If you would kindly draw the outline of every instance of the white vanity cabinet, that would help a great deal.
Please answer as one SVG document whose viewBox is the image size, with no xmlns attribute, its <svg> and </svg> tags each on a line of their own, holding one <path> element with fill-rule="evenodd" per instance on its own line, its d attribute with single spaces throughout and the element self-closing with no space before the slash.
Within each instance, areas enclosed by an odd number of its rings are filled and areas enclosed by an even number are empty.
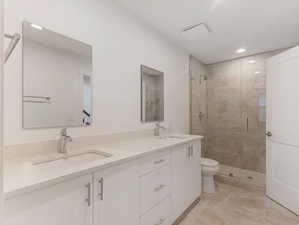
<svg viewBox="0 0 299 225">
<path fill-rule="evenodd" d="M 92 225 L 92 175 L 87 175 L 47 187 L 48 188 L 41 189 L 12 198 L 5 201 L 5 214 L 4 225 Z"/>
<path fill-rule="evenodd" d="M 139 176 L 140 186 L 140 206 L 139 210 L 140 218 L 140 225 L 170 225 L 172 219 L 171 190 L 171 165 L 170 161 L 171 155 L 171 150 L 161 153 L 155 154 L 140 161 L 140 172 Z"/>
<path fill-rule="evenodd" d="M 88 175 L 78 177 L 45 187 L 15 196 L 5 201 L 5 218 L 4 225 L 126 225 L 170 225 L 201 195 L 201 156 L 200 141 L 192 141 L 185 144 L 167 147 L 149 155 L 98 170 L 92 169 Z"/>
<path fill-rule="evenodd" d="M 201 194 L 201 151 L 200 142 L 193 142 L 189 144 L 180 145 L 173 149 L 172 156 L 172 174 L 173 190 L 172 192 L 174 209 L 173 207 L 173 217 L 178 218 Z"/>
<path fill-rule="evenodd" d="M 125 165 L 116 166 L 106 169 L 100 171 L 94 174 L 94 225 L 139 225 L 139 192 L 138 167 L 137 163 L 133 163 L 123 164 Z"/>
</svg>

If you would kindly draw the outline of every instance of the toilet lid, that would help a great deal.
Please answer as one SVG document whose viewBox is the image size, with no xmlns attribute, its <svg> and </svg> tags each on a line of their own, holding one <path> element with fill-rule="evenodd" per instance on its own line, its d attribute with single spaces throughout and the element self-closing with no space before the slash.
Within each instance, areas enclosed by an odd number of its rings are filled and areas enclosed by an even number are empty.
<svg viewBox="0 0 299 225">
<path fill-rule="evenodd" d="M 217 161 L 210 159 L 206 158 L 202 158 L 201 160 L 201 164 L 204 166 L 212 167 L 217 166 L 218 166 L 219 163 Z"/>
</svg>

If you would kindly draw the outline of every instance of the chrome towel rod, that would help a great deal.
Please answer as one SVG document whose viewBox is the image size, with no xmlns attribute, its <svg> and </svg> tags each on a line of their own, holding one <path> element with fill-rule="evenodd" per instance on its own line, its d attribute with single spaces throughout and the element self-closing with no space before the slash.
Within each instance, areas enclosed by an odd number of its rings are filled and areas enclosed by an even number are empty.
<svg viewBox="0 0 299 225">
<path fill-rule="evenodd" d="M 23 102 L 38 103 L 51 103 L 51 97 L 43 96 L 23 96 Z"/>
<path fill-rule="evenodd" d="M 8 47 L 5 52 L 4 55 L 4 62 L 6 63 L 16 46 L 20 40 L 21 39 L 21 35 L 18 33 L 16 33 L 12 35 L 8 34 L 4 34 L 5 37 L 11 39 L 11 40 Z"/>
</svg>

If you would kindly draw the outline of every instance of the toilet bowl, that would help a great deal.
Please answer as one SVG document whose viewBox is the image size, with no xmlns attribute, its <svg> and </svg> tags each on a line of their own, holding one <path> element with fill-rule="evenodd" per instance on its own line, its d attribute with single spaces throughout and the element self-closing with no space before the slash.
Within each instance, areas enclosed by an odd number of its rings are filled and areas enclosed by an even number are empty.
<svg viewBox="0 0 299 225">
<path fill-rule="evenodd" d="M 210 193 L 215 193 L 215 186 L 214 177 L 218 171 L 219 169 L 219 164 L 217 161 L 210 159 L 206 158 L 202 158 L 201 160 L 202 170 L 202 178 L 203 188 L 203 192 Z"/>
</svg>

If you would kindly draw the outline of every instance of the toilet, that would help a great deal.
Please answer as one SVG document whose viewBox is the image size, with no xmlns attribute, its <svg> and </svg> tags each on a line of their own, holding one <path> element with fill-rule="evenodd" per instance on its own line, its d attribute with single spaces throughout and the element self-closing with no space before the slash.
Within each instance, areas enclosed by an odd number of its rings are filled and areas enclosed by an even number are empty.
<svg viewBox="0 0 299 225">
<path fill-rule="evenodd" d="M 219 164 L 217 161 L 210 159 L 206 158 L 202 158 L 201 160 L 202 170 L 202 178 L 203 188 L 203 192 L 208 193 L 215 193 L 215 186 L 214 177 L 218 171 L 219 169 Z"/>
</svg>

